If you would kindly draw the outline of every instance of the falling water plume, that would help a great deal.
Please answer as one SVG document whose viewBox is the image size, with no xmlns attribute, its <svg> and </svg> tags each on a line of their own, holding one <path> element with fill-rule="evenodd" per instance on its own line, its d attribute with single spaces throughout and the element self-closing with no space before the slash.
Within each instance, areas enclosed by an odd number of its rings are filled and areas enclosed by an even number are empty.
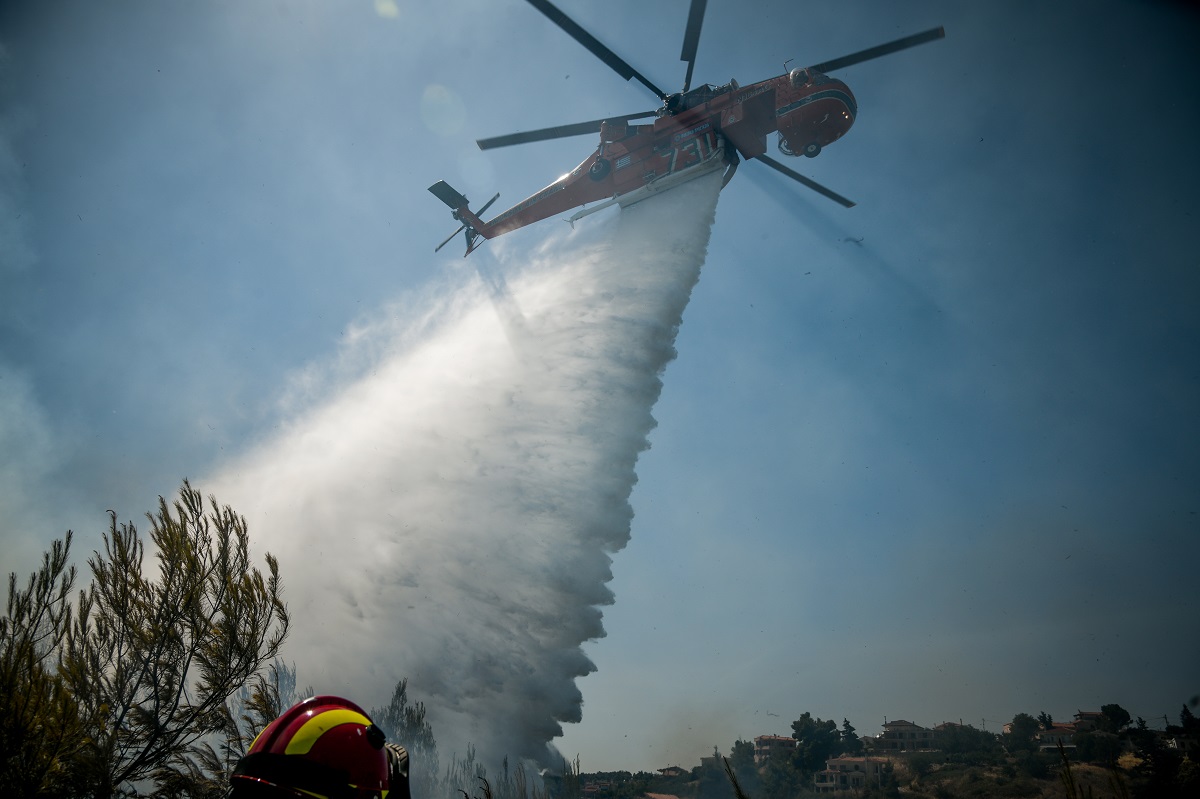
<svg viewBox="0 0 1200 799">
<path fill-rule="evenodd" d="M 610 603 L 611 556 L 629 541 L 636 459 L 647 446 L 663 371 L 673 356 L 676 333 L 705 256 L 720 180 L 713 174 L 624 210 L 614 219 L 593 218 L 589 241 L 561 239 L 522 265 L 505 264 L 506 281 L 472 281 L 444 299 L 418 335 L 370 332 L 387 354 L 269 441 L 200 484 L 247 515 L 256 545 L 278 555 L 294 622 L 286 656 L 319 691 L 345 694 L 364 705 L 382 704 L 399 678 L 408 676 L 410 695 L 425 702 L 442 751 L 460 751 L 471 742 L 485 763 L 507 756 L 551 764 L 551 740 L 562 733 L 561 723 L 581 720 L 582 696 L 575 679 L 595 670 L 580 645 L 604 636 L 600 607 Z"/>
</svg>

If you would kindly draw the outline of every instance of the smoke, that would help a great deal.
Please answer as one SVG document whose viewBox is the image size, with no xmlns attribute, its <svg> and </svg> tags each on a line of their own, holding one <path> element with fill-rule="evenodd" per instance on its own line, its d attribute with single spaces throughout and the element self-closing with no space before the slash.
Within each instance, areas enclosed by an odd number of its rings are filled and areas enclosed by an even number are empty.
<svg viewBox="0 0 1200 799">
<path fill-rule="evenodd" d="M 294 624 L 285 655 L 320 692 L 342 693 L 364 705 L 383 704 L 399 677 L 410 678 L 410 696 L 426 702 L 441 751 L 463 753 L 470 742 L 484 763 L 506 756 L 554 764 L 550 742 L 581 715 L 582 697 L 575 680 L 595 670 L 580 645 L 605 635 L 600 607 L 612 603 L 610 557 L 629 541 L 636 459 L 647 446 L 663 370 L 675 354 L 674 339 L 705 254 L 720 185 L 716 173 L 622 211 L 615 219 L 590 218 L 591 243 L 573 237 L 546 248 L 527 264 L 505 264 L 506 279 L 471 280 L 400 330 L 377 324 L 356 333 L 360 347 L 382 353 L 365 372 L 287 426 L 277 437 L 199 485 L 247 516 L 255 543 L 277 555 Z"/>
</svg>

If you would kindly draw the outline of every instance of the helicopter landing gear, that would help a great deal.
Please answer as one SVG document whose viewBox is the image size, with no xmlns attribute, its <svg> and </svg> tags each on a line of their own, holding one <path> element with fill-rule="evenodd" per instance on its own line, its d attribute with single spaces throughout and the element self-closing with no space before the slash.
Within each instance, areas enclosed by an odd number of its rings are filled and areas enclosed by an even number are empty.
<svg viewBox="0 0 1200 799">
<path fill-rule="evenodd" d="M 803 155 L 810 158 L 813 158 L 820 154 L 822 149 L 821 145 L 815 142 L 810 143 L 805 145 L 802 150 Z"/>
</svg>

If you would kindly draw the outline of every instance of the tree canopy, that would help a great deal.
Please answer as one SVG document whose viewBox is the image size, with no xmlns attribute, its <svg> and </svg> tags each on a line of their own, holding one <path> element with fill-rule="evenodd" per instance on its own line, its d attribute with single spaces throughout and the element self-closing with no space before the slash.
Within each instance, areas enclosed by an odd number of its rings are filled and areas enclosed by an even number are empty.
<svg viewBox="0 0 1200 799">
<path fill-rule="evenodd" d="M 806 712 L 800 718 L 792 723 L 793 736 L 798 742 L 793 758 L 799 771 L 805 774 L 812 774 L 825 768 L 826 760 L 841 753 L 841 740 L 836 723 L 832 720 L 824 720 L 812 717 L 810 713 Z"/>
<path fill-rule="evenodd" d="M 1017 713 L 1009 726 L 1009 732 L 1005 734 L 1004 739 L 1005 746 L 1011 751 L 1031 751 L 1036 748 L 1035 736 L 1042 727 L 1037 718 L 1027 713 Z"/>
<path fill-rule="evenodd" d="M 73 604 L 69 598 L 77 572 L 67 565 L 72 534 L 54 543 L 24 590 L 18 590 L 15 575 L 11 576 L 7 612 L 0 624 L 0 677 L 5 697 L 0 704 L 0 792 L 6 796 L 85 796 L 103 798 L 131 793 L 133 784 L 152 780 L 159 786 L 192 769 L 199 740 L 227 728 L 226 700 L 278 653 L 289 627 L 275 558 L 268 554 L 266 574 L 251 566 L 246 520 L 210 496 L 207 510 L 200 494 L 185 480 L 173 504 L 160 497 L 158 513 L 148 515 L 156 572 L 144 570 L 145 546 L 133 523 L 119 523 L 112 511 L 102 549 L 87 559 L 92 578 Z"/>
</svg>

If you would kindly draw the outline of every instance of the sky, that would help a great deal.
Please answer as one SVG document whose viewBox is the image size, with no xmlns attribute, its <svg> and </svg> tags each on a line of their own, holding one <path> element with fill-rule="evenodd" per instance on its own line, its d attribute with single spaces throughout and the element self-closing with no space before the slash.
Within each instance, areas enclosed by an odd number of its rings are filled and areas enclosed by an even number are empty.
<svg viewBox="0 0 1200 799">
<path fill-rule="evenodd" d="M 110 507 L 134 522 L 187 478 L 244 514 L 280 563 L 297 627 L 287 652 L 305 681 L 380 706 L 406 669 L 448 726 L 456 693 L 505 716 L 477 735 L 520 726 L 530 747 L 546 738 L 589 771 L 687 766 L 741 738 L 786 733 L 804 711 L 876 734 L 885 718 L 997 727 L 1020 711 L 1063 718 L 1114 701 L 1159 727 L 1200 691 L 1197 568 L 1200 544 L 1200 282 L 1196 251 L 1197 14 L 1190 5 L 1159 2 L 710 2 L 699 46 L 696 81 L 748 83 L 941 24 L 947 39 L 839 71 L 860 104 L 854 129 L 816 158 L 787 163 L 858 203 L 846 210 L 755 164 L 744 164 L 712 208 L 699 185 L 567 227 L 551 219 L 487 244 L 465 261 L 457 244 L 432 252 L 456 224 L 425 187 L 443 178 L 478 203 L 500 190 L 499 208 L 539 189 L 589 156 L 595 143 L 587 136 L 480 153 L 475 138 L 655 108 L 644 86 L 625 82 L 520 0 L 44 3 L 7 0 L 0 16 L 0 571 L 28 574 L 52 540 L 74 529 L 77 564 L 99 545 Z M 683 84 L 679 50 L 688 3 L 561 0 L 565 11 L 659 86 Z M 428 521 L 422 496 L 445 511 L 462 499 L 468 543 L 441 551 L 437 532 L 411 533 L 388 512 Z M 490 626 L 489 597 L 547 611 L 539 635 Z M 441 585 L 436 608 L 407 603 L 406 552 Z M 503 679 L 475 686 L 478 641 L 499 669 L 525 669 L 522 694 Z M 534 525 L 519 490 L 570 487 Z"/>
</svg>

